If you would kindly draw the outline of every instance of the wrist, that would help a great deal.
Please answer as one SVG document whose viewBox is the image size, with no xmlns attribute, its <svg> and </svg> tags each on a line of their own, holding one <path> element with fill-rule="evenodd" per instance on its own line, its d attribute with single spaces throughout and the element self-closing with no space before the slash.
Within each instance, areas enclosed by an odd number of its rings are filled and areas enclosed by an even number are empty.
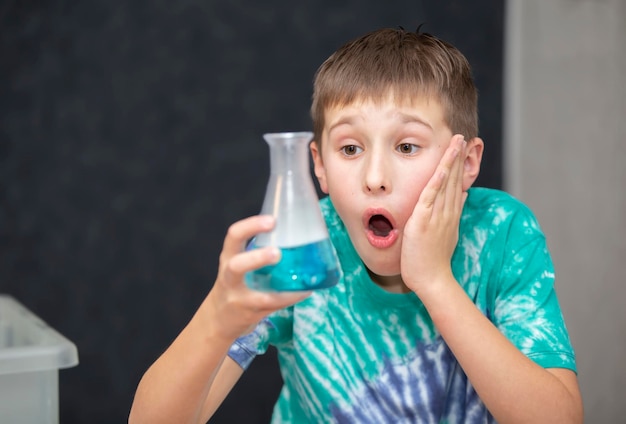
<svg viewBox="0 0 626 424">
<path fill-rule="evenodd" d="M 442 298 L 445 298 L 447 292 L 454 287 L 459 287 L 459 284 L 454 277 L 451 271 L 447 272 L 443 272 L 438 275 L 432 277 L 424 278 L 418 283 L 410 286 L 423 303 L 426 303 L 432 300 L 435 301 Z"/>
<path fill-rule="evenodd" d="M 443 279 L 434 284 L 430 285 L 421 291 L 418 295 L 436 326 L 439 328 L 443 322 L 454 322 L 459 318 L 459 314 L 463 314 L 468 303 L 473 304 L 460 284 L 451 276 L 448 278 Z"/>
<path fill-rule="evenodd" d="M 194 333 L 199 335 L 202 340 L 212 345 L 229 346 L 241 335 L 224 319 L 224 315 L 219 307 L 220 303 L 212 298 L 211 292 L 207 297 L 203 302 L 196 312 L 189 325 Z"/>
</svg>

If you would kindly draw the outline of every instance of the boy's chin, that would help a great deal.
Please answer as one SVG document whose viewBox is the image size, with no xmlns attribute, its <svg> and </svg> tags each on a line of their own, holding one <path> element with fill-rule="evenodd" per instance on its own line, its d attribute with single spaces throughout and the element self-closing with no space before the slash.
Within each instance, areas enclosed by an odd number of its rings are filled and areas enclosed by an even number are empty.
<svg viewBox="0 0 626 424">
<path fill-rule="evenodd" d="M 399 265 L 372 264 L 365 263 L 366 268 L 371 278 L 375 281 L 391 279 L 400 278 L 400 269 Z"/>
<path fill-rule="evenodd" d="M 379 286 L 387 291 L 391 293 L 395 293 L 402 294 L 407 293 L 411 290 L 403 283 L 400 273 L 389 273 L 386 275 L 376 273 L 369 269 L 368 270 L 371 279 Z"/>
</svg>

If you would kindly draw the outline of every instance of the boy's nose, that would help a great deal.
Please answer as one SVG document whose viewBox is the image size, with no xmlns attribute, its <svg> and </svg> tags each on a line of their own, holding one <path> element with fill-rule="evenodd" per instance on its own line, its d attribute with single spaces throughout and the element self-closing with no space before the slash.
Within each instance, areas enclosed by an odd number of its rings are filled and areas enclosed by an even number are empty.
<svg viewBox="0 0 626 424">
<path fill-rule="evenodd" d="M 369 161 L 366 171 L 364 181 L 364 188 L 366 192 L 373 194 L 383 192 L 388 193 L 391 189 L 391 181 L 390 183 L 388 168 L 384 161 L 374 159 Z"/>
<path fill-rule="evenodd" d="M 369 184 L 367 187 L 367 188 L 369 192 L 384 191 L 386 191 L 386 187 L 383 185 L 378 186 L 374 185 L 370 186 Z"/>
</svg>

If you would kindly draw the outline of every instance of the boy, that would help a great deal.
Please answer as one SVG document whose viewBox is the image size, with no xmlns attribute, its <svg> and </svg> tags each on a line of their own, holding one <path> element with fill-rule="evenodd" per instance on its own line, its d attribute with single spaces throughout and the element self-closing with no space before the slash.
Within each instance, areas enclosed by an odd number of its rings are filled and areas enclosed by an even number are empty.
<svg viewBox="0 0 626 424">
<path fill-rule="evenodd" d="M 454 47 L 427 34 L 384 28 L 344 45 L 319 68 L 315 79 L 312 112 L 315 140 L 310 146 L 320 190 L 329 195 L 320 203 L 345 275 L 336 287 L 309 293 L 266 293 L 250 291 L 242 281 L 246 271 L 279 261 L 281 251 L 271 247 L 244 252 L 245 241 L 257 233 L 272 229 L 272 217 L 256 216 L 232 224 L 225 239 L 214 286 L 188 325 L 141 379 L 131 413 L 131 422 L 207 422 L 252 359 L 271 344 L 277 346 L 284 385 L 274 410 L 273 423 L 393 423 L 582 422 L 582 407 L 572 350 L 553 287 L 554 274 L 544 238 L 530 210 L 499 190 L 470 188 L 478 176 L 484 143 L 477 135 L 477 96 L 467 61 Z"/>
</svg>

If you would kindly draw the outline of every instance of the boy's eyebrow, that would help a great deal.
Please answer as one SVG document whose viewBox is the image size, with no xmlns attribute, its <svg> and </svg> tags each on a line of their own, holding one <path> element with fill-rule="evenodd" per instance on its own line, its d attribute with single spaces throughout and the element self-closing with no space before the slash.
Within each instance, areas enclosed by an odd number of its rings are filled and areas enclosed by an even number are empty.
<svg viewBox="0 0 626 424">
<path fill-rule="evenodd" d="M 402 123 L 417 123 L 426 127 L 431 131 L 434 131 L 433 127 L 427 121 L 416 115 L 411 114 L 402 112 L 396 112 L 397 116 L 399 116 Z M 329 127 L 328 132 L 329 134 L 337 127 L 346 124 L 350 125 L 354 125 L 359 115 L 349 115 L 343 117 Z"/>
<path fill-rule="evenodd" d="M 434 130 L 432 126 L 427 121 L 416 115 L 406 113 L 402 112 L 397 112 L 397 113 L 400 117 L 402 123 L 417 123 L 422 125 L 425 126 L 432 131 Z"/>
<path fill-rule="evenodd" d="M 331 125 L 328 130 L 328 133 L 330 133 L 337 127 L 345 124 L 352 125 L 354 124 L 357 119 L 357 115 L 348 115 L 350 116 L 345 116 L 340 119 Z"/>
</svg>

